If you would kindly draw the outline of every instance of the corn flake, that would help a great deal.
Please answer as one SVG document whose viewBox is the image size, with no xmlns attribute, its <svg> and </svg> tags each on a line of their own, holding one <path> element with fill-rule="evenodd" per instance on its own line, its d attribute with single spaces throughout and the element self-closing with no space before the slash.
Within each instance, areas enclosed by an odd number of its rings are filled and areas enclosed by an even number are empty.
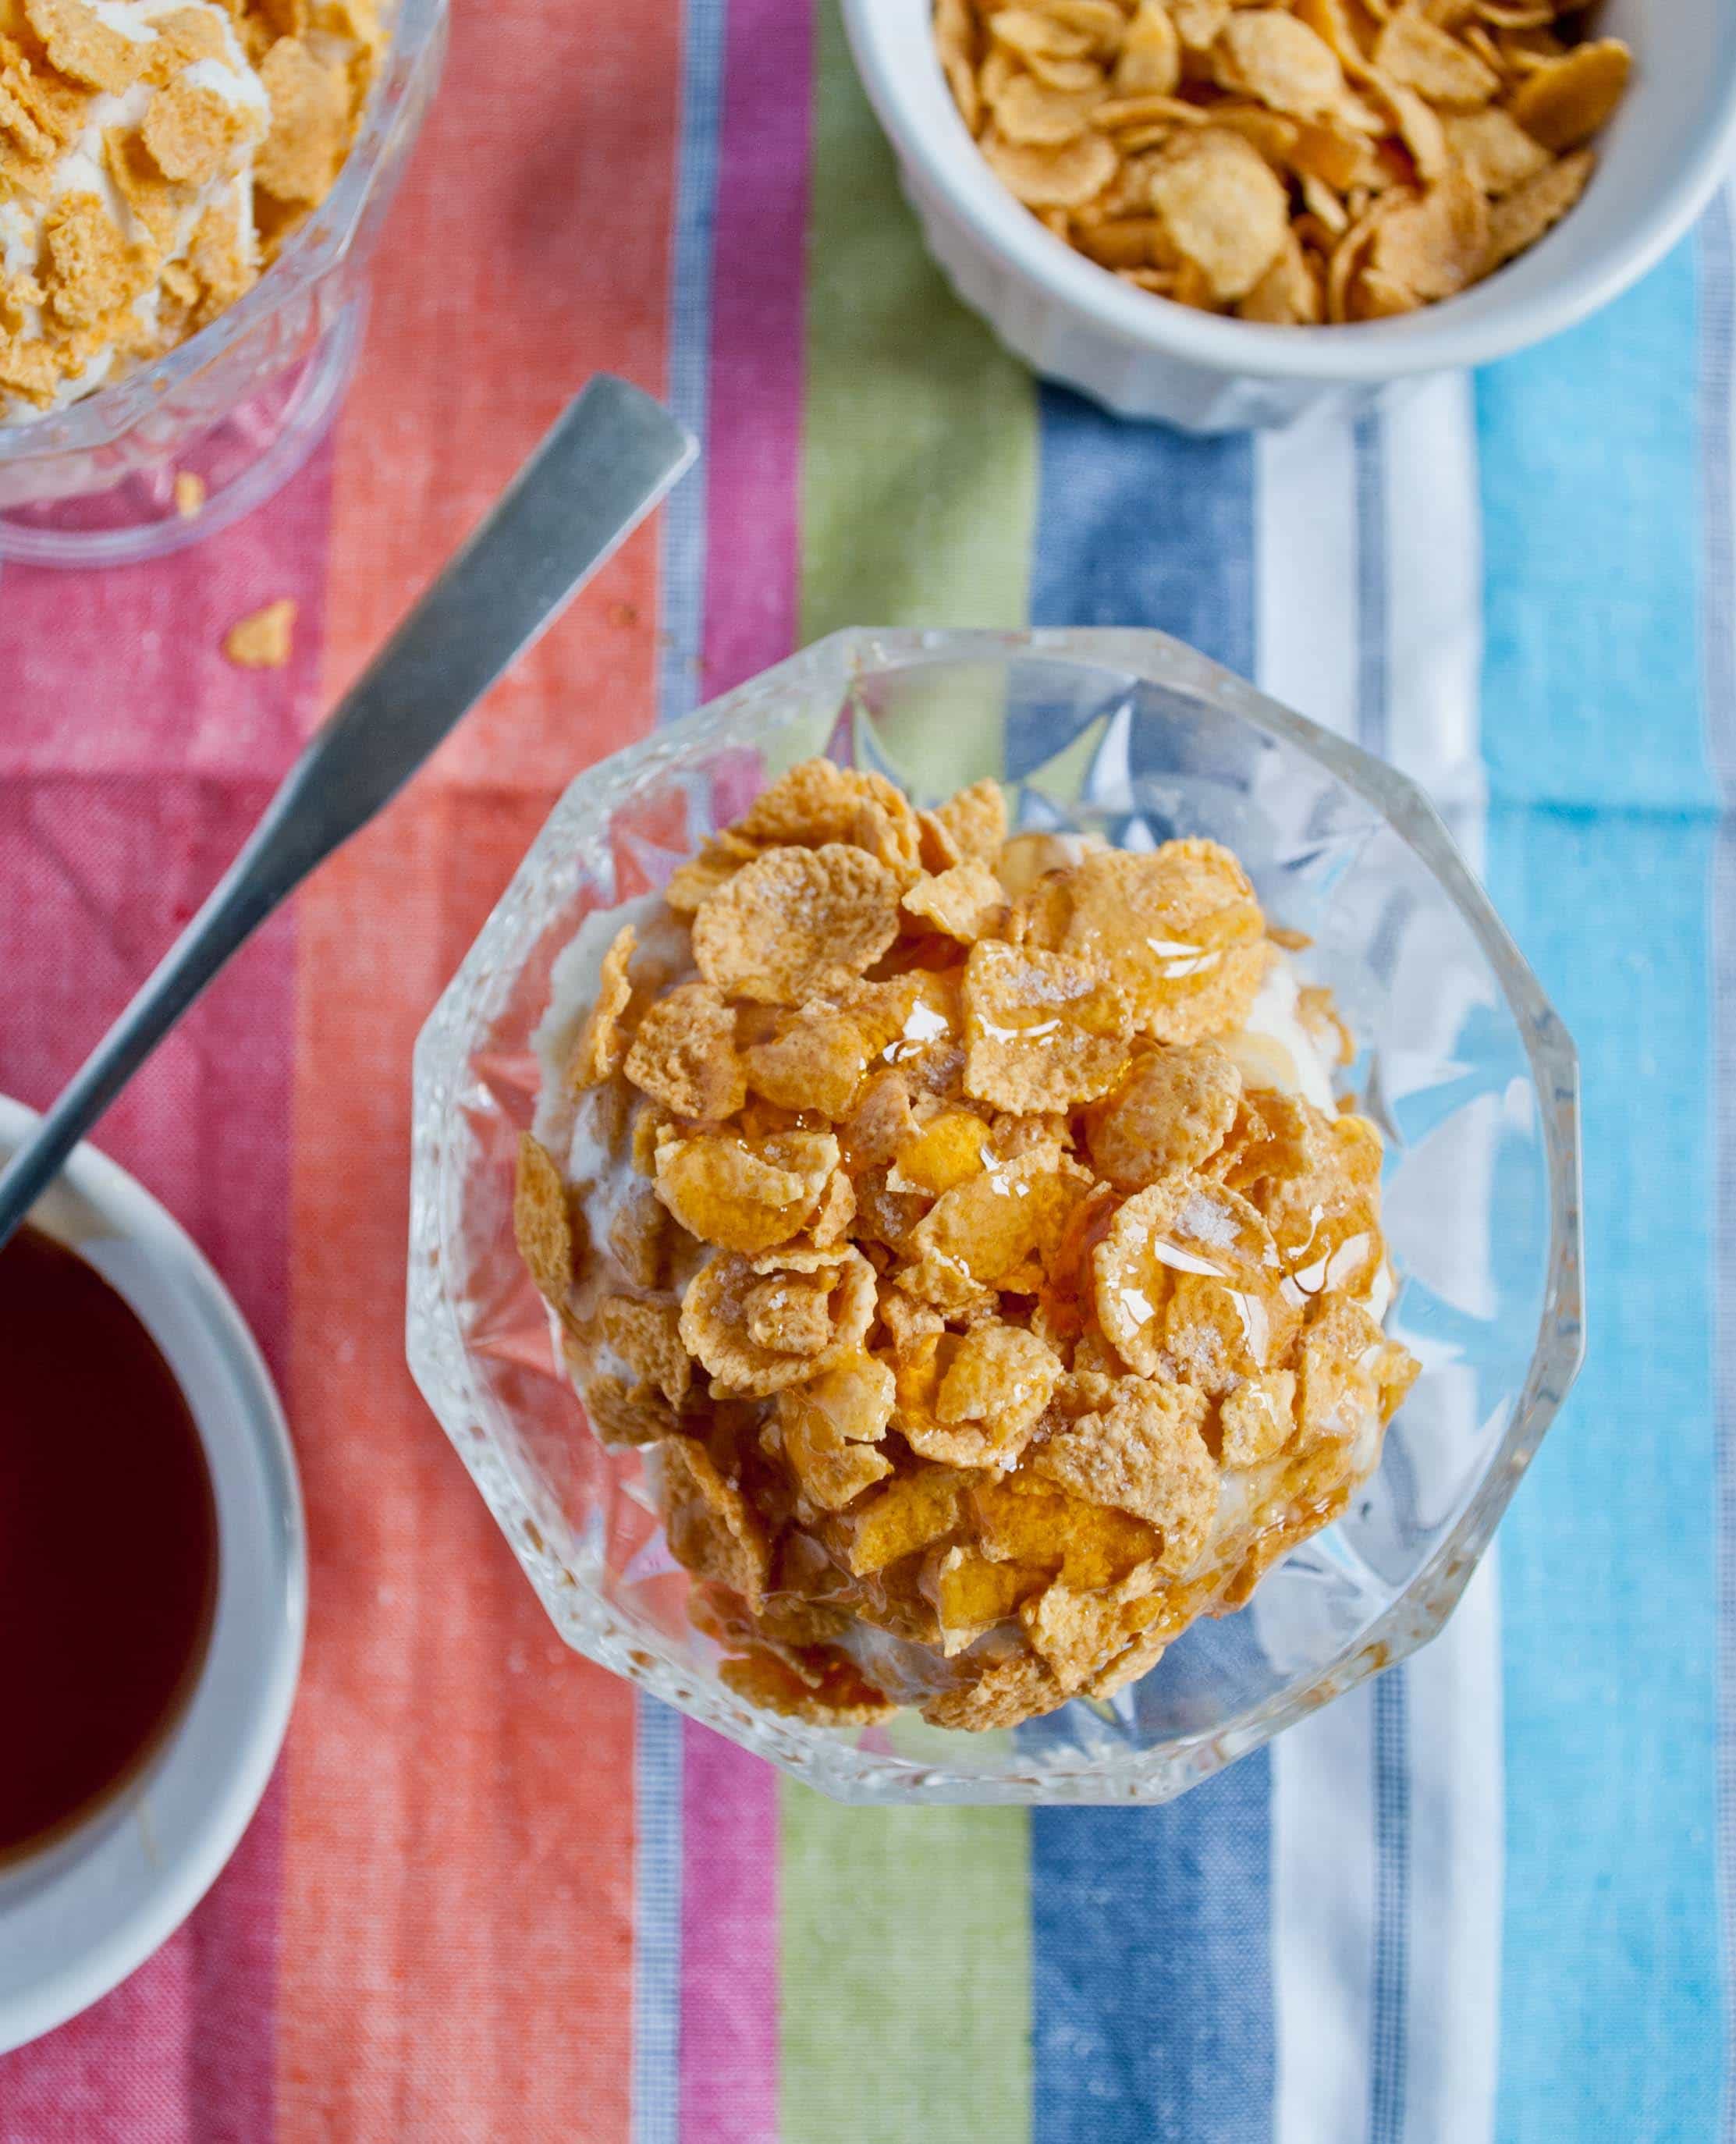
<svg viewBox="0 0 1736 2144">
<path fill-rule="evenodd" d="M 1449 114 L 1443 123 L 1448 153 L 1488 197 L 1499 198 L 1550 166 L 1549 153 L 1502 107 L 1493 107 L 1472 114 Z"/>
<path fill-rule="evenodd" d="M 743 1253 L 761 1253 L 795 1235 L 811 1213 L 838 1159 L 838 1144 L 831 1134 L 797 1131 L 750 1140 L 728 1132 L 664 1139 L 657 1148 L 657 1194 L 680 1224 L 701 1240 Z"/>
<path fill-rule="evenodd" d="M 297 608 L 295 600 L 284 597 L 238 620 L 225 637 L 224 652 L 228 660 L 240 668 L 260 669 L 285 668 L 291 658 Z"/>
<path fill-rule="evenodd" d="M 146 110 L 141 126 L 142 140 L 166 180 L 201 186 L 234 168 L 255 134 L 250 115 L 216 92 L 181 78 L 156 92 Z"/>
<path fill-rule="evenodd" d="M 346 153 L 353 126 L 350 82 L 341 59 L 322 60 L 299 37 L 285 36 L 272 44 L 259 67 L 259 76 L 270 104 L 270 128 L 255 159 L 255 181 L 261 191 L 286 206 L 311 206 L 325 199 Z"/>
<path fill-rule="evenodd" d="M 1286 1282 L 1272 1237 L 1257 1211 L 1236 1194 L 1205 1179 L 1184 1174 L 1169 1179 L 1125 1200 L 1093 1254 L 1095 1307 L 1103 1331 L 1127 1363 L 1141 1376 L 1176 1378 L 1212 1393 L 1231 1388 L 1238 1379 L 1278 1365 L 1301 1321 L 1297 1294 Z"/>
<path fill-rule="evenodd" d="M 1296 1377 L 1286 1369 L 1247 1379 L 1223 1397 L 1220 1408 L 1221 1455 L 1227 1467 L 1250 1467 L 1275 1456 L 1289 1439 L 1294 1427 Z"/>
<path fill-rule="evenodd" d="M 909 1253 L 914 1261 L 929 1260 L 970 1283 L 1011 1289 L 1022 1282 L 1034 1287 L 1057 1253 L 1074 1208 L 1092 1188 L 1088 1174 L 1070 1161 L 1051 1162 L 1039 1152 L 998 1164 L 948 1190 L 909 1233 Z"/>
<path fill-rule="evenodd" d="M 783 1389 L 777 1398 L 777 1422 L 783 1448 L 808 1497 L 822 1510 L 841 1511 L 892 1471 L 890 1462 L 874 1447 L 883 1436 L 892 1412 L 895 1387 L 892 1372 L 872 1357 L 859 1353 L 843 1358 L 812 1382 Z"/>
<path fill-rule="evenodd" d="M 975 1682 L 945 1691 L 929 1700 L 922 1707 L 922 1717 L 932 1725 L 976 1732 L 1009 1726 L 1052 1710 L 1065 1701 L 1067 1694 L 1041 1660 L 1031 1655 L 1012 1655 L 986 1669 Z"/>
<path fill-rule="evenodd" d="M 985 159 L 1014 196 L 1032 207 L 1079 207 L 1094 199 L 1113 178 L 1118 161 L 1116 151 L 1106 136 L 1094 131 L 1084 132 L 1059 146 L 1044 146 L 1012 141 L 992 127 L 983 136 L 980 146 Z"/>
<path fill-rule="evenodd" d="M 1032 911 L 1032 940 L 1087 964 L 1123 991 L 1140 1030 L 1163 1042 L 1194 1042 L 1242 1024 L 1264 976 L 1267 957 L 1261 910 L 1241 865 L 1229 851 L 1210 840 L 1173 841 L 1145 855 L 1110 851 L 1086 856 L 1068 880 L 1053 882 Z"/>
<path fill-rule="evenodd" d="M 892 1481 L 851 1515 L 848 1557 L 850 1570 L 858 1576 L 870 1576 L 949 1534 L 959 1521 L 960 1493 L 967 1477 L 948 1467 L 930 1466 Z"/>
<path fill-rule="evenodd" d="M 1489 104 L 1500 87 L 1499 74 L 1460 40 L 1431 20 L 1414 0 L 1411 0 L 1383 27 L 1373 46 L 1372 63 L 1380 73 L 1426 97 L 1431 104 L 1450 110 L 1471 111 Z"/>
<path fill-rule="evenodd" d="M 1272 111 L 1307 121 L 1326 119 L 1344 102 L 1347 91 L 1342 68 L 1331 46 L 1296 17 L 1277 11 L 1242 9 L 1229 19 L 1213 48 L 1213 71 L 1221 87 L 1255 97 Z"/>
<path fill-rule="evenodd" d="M 755 1646 L 741 1657 L 725 1660 L 719 1667 L 720 1679 L 736 1694 L 761 1709 L 821 1725 L 836 1727 L 870 1725 L 892 1717 L 898 1707 L 865 1678 L 845 1655 L 827 1655 L 823 1666 L 811 1680 L 766 1649 Z"/>
<path fill-rule="evenodd" d="M 590 1372 L 583 1376 L 583 1403 L 593 1429 L 600 1442 L 608 1446 L 644 1447 L 678 1434 L 679 1425 L 674 1411 L 650 1384 L 642 1382 L 631 1386 L 613 1373 Z"/>
<path fill-rule="evenodd" d="M 924 1589 L 933 1601 L 942 1632 L 942 1653 L 949 1658 L 968 1646 L 989 1629 L 1014 1614 L 1021 1603 L 1049 1583 L 1046 1571 L 1005 1561 L 995 1561 L 955 1544 L 938 1553 L 923 1579 Z"/>
<path fill-rule="evenodd" d="M 1099 1098 L 1118 1082 L 1128 1065 L 1133 1023 L 1126 998 L 1098 969 L 1061 955 L 985 940 L 971 947 L 964 980 L 966 1092 L 976 1098 L 1019 1112 L 1065 1107 Z"/>
<path fill-rule="evenodd" d="M 940 873 L 923 876 L 903 896 L 902 906 L 908 915 L 930 924 L 937 931 L 967 945 L 997 932 L 1006 915 L 1005 893 L 990 870 L 979 861 L 961 862 Z"/>
<path fill-rule="evenodd" d="M 640 1021 L 622 1066 L 627 1080 L 679 1116 L 697 1119 L 722 1119 L 740 1112 L 747 1097 L 744 1066 L 735 1049 L 734 1014 L 719 993 L 706 982 L 694 981 L 678 985 L 649 1007 Z"/>
<path fill-rule="evenodd" d="M 1137 1516 L 1075 1496 L 1058 1484 L 1038 1480 L 1022 1470 L 999 1481 L 980 1481 L 970 1492 L 985 1551 L 992 1558 L 1036 1566 L 1080 1588 L 1092 1589 L 1118 1584 L 1140 1566 L 1155 1561 L 1163 1546 L 1160 1533 Z"/>
<path fill-rule="evenodd" d="M 1242 1087 L 1242 1076 L 1233 1060 L 1213 1044 L 1162 1048 L 1138 1057 L 1125 1082 L 1088 1114 L 1086 1137 L 1092 1163 L 1100 1178 L 1124 1192 L 1141 1189 L 1171 1174 L 1198 1169 L 1221 1147 L 1234 1120 Z"/>
<path fill-rule="evenodd" d="M 514 1234 L 519 1253 L 538 1289 L 554 1307 L 563 1308 L 573 1277 L 578 1239 L 568 1194 L 558 1168 L 545 1149 L 528 1132 L 520 1138 L 513 1211 Z"/>
<path fill-rule="evenodd" d="M 1124 32 L 1115 67 L 1114 87 L 1118 97 L 1173 93 L 1180 82 L 1182 61 L 1179 36 L 1163 0 L 1140 0 Z"/>
<path fill-rule="evenodd" d="M 1490 261 L 1497 266 L 1529 248 L 1546 233 L 1578 201 L 1590 177 L 1595 161 L 1590 151 L 1579 151 L 1559 159 L 1494 203 L 1490 214 L 1489 248 Z"/>
<path fill-rule="evenodd" d="M 108 26 L 87 0 L 24 0 L 23 14 L 45 47 L 49 63 L 59 73 L 97 89 L 117 95 L 126 92 L 138 78 L 147 46 Z"/>
<path fill-rule="evenodd" d="M 835 1267 L 821 1270 L 832 1281 L 826 1297 L 831 1338 L 818 1351 L 789 1352 L 761 1343 L 746 1329 L 751 1307 L 762 1307 L 765 1298 L 752 1293 L 767 1279 L 739 1253 L 721 1253 L 702 1267 L 688 1285 L 682 1303 L 680 1331 L 682 1345 L 727 1392 L 765 1397 L 812 1377 L 861 1345 L 874 1318 L 876 1293 L 875 1270 L 857 1250 L 845 1249 Z"/>
<path fill-rule="evenodd" d="M 772 1102 L 794 1110 L 815 1109 L 837 1121 L 846 1118 L 870 1064 L 870 1043 L 851 1016 L 824 1001 L 811 1001 L 780 1020 L 776 1034 L 748 1047 L 743 1055 L 746 1079 L 754 1091 Z"/>
<path fill-rule="evenodd" d="M 762 1524 L 739 1489 L 725 1480 L 703 1447 L 691 1438 L 676 1436 L 657 1447 L 662 1464 L 665 1526 L 671 1551 L 688 1571 L 728 1588 L 751 1604 L 759 1600 L 770 1571 L 770 1547 Z"/>
<path fill-rule="evenodd" d="M 637 937 L 632 925 L 622 926 L 606 951 L 601 965 L 596 1000 L 582 1025 L 568 1070 L 568 1083 L 571 1090 L 578 1094 L 604 1081 L 622 1067 L 629 1042 L 620 1024 L 633 995 L 628 973 Z"/>
<path fill-rule="evenodd" d="M 990 1161 L 990 1133 L 982 1118 L 968 1110 L 944 1110 L 931 1117 L 918 1129 L 914 1126 L 896 1147 L 895 1162 L 887 1179 L 888 1189 L 899 1193 L 915 1193 L 934 1199 L 980 1174 Z"/>
<path fill-rule="evenodd" d="M 1148 1592 L 1124 1599 L 1125 1586 L 1106 1591 L 1080 1591 L 1058 1581 L 1023 1606 L 1020 1612 L 1034 1650 L 1043 1659 L 1061 1688 L 1069 1693 L 1084 1689 L 1126 1650 L 1133 1640 L 1163 1614 L 1163 1601 Z M 1147 1669 L 1155 1662 L 1155 1651 L 1144 1663 Z M 1139 1584 L 1141 1573 L 1128 1583 Z"/>
<path fill-rule="evenodd" d="M 1580 43 L 1560 59 L 1549 62 L 1533 71 L 1515 92 L 1510 106 L 1512 119 L 1545 149 L 1557 153 L 1580 146 L 1610 119 L 1625 90 L 1632 63 L 1627 47 L 1613 38 Z"/>
<path fill-rule="evenodd" d="M 1173 244 L 1187 261 L 1198 269 L 1212 300 L 1226 303 L 1243 297 L 1259 282 L 1282 246 L 1288 223 L 1288 203 L 1283 186 L 1254 147 L 1239 132 L 1209 127 L 1180 136 L 1150 180 L 1150 205 L 1163 220 Z"/>
<path fill-rule="evenodd" d="M 813 848 L 776 847 L 744 867 L 706 902 L 693 921 L 693 953 L 702 973 L 719 991 L 766 1003 L 796 1005 L 833 984 L 847 983 L 884 953 L 897 934 L 899 886 L 890 871 L 865 852 L 839 842 Z"/>
<path fill-rule="evenodd" d="M 1208 1408 L 1203 1393 L 1164 1380 L 1124 1379 L 1118 1382 L 1106 1410 L 1084 1416 L 1045 1442 L 1032 1457 L 1033 1471 L 1092 1502 L 1131 1512 L 1163 1533 L 1162 1568 L 1179 1572 L 1194 1562 L 1209 1533 L 1217 1506 L 1218 1472 L 1202 1433 Z"/>
<path fill-rule="evenodd" d="M 617 1297 L 604 1299 L 598 1313 L 603 1338 L 609 1349 L 633 1372 L 637 1380 L 658 1388 L 672 1407 L 680 1408 L 692 1382 L 692 1363 L 679 1339 L 679 1313 L 676 1306 Z"/>
</svg>

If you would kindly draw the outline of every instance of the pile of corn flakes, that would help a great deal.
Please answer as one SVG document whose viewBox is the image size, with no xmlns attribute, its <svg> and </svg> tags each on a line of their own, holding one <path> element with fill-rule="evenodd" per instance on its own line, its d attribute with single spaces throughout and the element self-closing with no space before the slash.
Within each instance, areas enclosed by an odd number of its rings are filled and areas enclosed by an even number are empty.
<svg viewBox="0 0 1736 2144">
<path fill-rule="evenodd" d="M 935 0 L 939 52 L 957 106 L 995 174 L 1058 237 L 1134 285 L 1192 306 L 1275 325 L 1343 324 L 1399 315 L 1461 292 L 1533 245 L 1577 202 L 1595 162 L 1588 143 L 1612 114 L 1627 85 L 1631 56 L 1620 42 L 1580 34 L 1586 0 Z"/>
<path fill-rule="evenodd" d="M 724 1648 L 723 1679 L 760 1706 L 825 1723 L 865 1723 L 914 1700 L 936 1725 L 999 1727 L 1135 1680 L 1196 1615 L 1234 1609 L 1277 1557 L 1340 1512 L 1417 1368 L 1376 1322 L 1387 1266 L 1379 1220 L 1380 1137 L 1369 1122 L 1258 1081 L 1259 1055 L 1237 1042 L 1277 951 L 1245 872 L 1228 849 L 1193 838 L 1138 855 L 1043 834 L 1008 836 L 1000 790 L 984 782 L 928 812 L 877 775 L 815 760 L 791 769 L 673 877 L 653 930 L 620 928 L 584 1018 L 560 1039 L 572 1140 L 523 1142 L 516 1217 L 523 1259 L 557 1317 L 568 1361 L 599 1438 L 650 1454 L 673 1555 L 696 1576 L 692 1612 Z M 1301 1013 L 1333 1061 L 1344 1037 L 1323 992 L 1303 991 Z"/>
<path fill-rule="evenodd" d="M 0 400 L 22 414 L 53 406 L 82 375 L 92 384 L 178 345 L 241 296 L 330 190 L 351 145 L 384 44 L 374 0 L 194 0 L 106 14 L 89 0 L 0 0 Z M 215 86 L 240 81 L 250 104 Z"/>
</svg>

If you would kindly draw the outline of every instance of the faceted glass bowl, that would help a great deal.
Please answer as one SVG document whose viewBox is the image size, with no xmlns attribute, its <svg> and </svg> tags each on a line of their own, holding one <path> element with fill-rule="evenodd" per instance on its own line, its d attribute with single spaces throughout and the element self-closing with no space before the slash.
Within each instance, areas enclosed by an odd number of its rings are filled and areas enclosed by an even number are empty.
<svg viewBox="0 0 1736 2144">
<path fill-rule="evenodd" d="M 323 434 L 353 372 L 365 314 L 365 273 L 385 214 L 438 82 L 447 37 L 448 0 L 392 0 L 390 42 L 355 143 L 330 195 L 250 290 L 188 341 L 62 410 L 0 429 L 0 556 L 46 565 L 115 565 L 159 555 L 216 533 L 268 499 L 300 466 Z M 206 501 L 197 516 L 182 519 L 174 509 L 173 477 L 185 469 L 206 481 Z"/>
<path fill-rule="evenodd" d="M 822 1790 L 856 1802 L 1148 1802 L 1169 1799 L 1432 1637 L 1450 1614 L 1579 1366 L 1582 1352 L 1577 1065 L 1572 1044 L 1426 802 L 1409 782 L 1163 634 L 1098 630 L 1026 633 L 841 633 L 580 776 L 566 793 L 421 1035 L 416 1052 L 409 1341 L 412 1370 L 564 1639 L 577 1649 Z M 544 1006 L 551 964 L 585 914 L 662 885 L 682 859 L 791 763 L 820 752 L 889 775 L 925 805 L 985 774 L 1004 783 L 1015 827 L 1091 829 L 1128 848 L 1192 834 L 1216 837 L 1243 858 L 1272 921 L 1309 934 L 1303 972 L 1331 986 L 1360 1046 L 1347 1079 L 1387 1138 L 1385 1220 L 1401 1288 L 1387 1326 L 1422 1362 L 1422 1376 L 1387 1433 L 1381 1466 L 1338 1522 L 1272 1571 L 1242 1612 L 1193 1626 L 1144 1679 L 1108 1702 L 1080 1700 L 1019 1728 L 979 1735 L 930 1728 L 913 1714 L 874 1729 L 831 1729 L 756 1711 L 720 1684 L 716 1647 L 686 1621 L 687 1576 L 668 1555 L 635 1452 L 605 1452 L 591 1436 L 514 1247 L 511 1216 L 517 1138 L 532 1118 L 538 1077 L 530 1037 Z"/>
</svg>

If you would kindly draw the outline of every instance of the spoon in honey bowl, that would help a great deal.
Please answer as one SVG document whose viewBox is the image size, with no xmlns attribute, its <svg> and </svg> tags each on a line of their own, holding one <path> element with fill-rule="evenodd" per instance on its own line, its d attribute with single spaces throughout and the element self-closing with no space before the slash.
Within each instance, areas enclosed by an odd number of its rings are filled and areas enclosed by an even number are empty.
<svg viewBox="0 0 1736 2144">
<path fill-rule="evenodd" d="M 88 1129 L 233 954 L 314 869 L 384 806 L 487 690 L 533 642 L 684 472 L 697 452 L 692 438 L 656 402 L 621 380 L 599 375 L 574 399 L 501 498 L 304 749 L 231 869 L 0 1176 L 0 1246 L 5 1243 Z"/>
</svg>

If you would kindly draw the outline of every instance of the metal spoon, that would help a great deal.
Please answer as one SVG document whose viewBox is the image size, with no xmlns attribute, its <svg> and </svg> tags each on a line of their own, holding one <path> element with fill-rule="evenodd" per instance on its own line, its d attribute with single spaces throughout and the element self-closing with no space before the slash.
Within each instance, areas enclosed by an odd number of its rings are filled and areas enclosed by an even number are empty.
<svg viewBox="0 0 1736 2144">
<path fill-rule="evenodd" d="M 447 566 L 292 766 L 255 832 L 202 907 L 0 1176 L 0 1245 L 6 1242 L 82 1136 L 239 946 L 313 870 L 389 802 L 474 704 L 542 632 L 692 462 L 696 443 L 658 404 L 621 380 L 599 375 L 574 399 L 489 514 Z"/>
</svg>

